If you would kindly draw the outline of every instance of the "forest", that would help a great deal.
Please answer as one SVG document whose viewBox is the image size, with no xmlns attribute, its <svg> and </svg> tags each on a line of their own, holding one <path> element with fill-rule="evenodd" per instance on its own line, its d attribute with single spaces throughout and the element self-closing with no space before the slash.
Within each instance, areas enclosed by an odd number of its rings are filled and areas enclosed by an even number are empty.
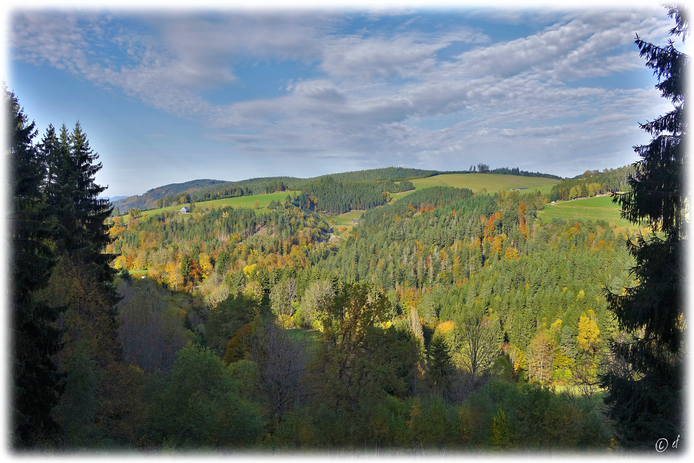
<svg viewBox="0 0 694 463">
<path fill-rule="evenodd" d="M 294 190 L 304 191 L 322 211 L 339 214 L 353 210 L 361 210 L 385 204 L 391 198 L 387 194 L 413 190 L 411 180 L 425 178 L 440 174 L 486 172 L 496 174 L 562 179 L 556 175 L 523 171 L 516 168 L 498 168 L 491 170 L 484 164 L 470 167 L 469 171 L 448 172 L 394 167 L 339 173 L 304 179 L 291 177 L 267 177 L 250 179 L 236 182 L 228 182 L 216 180 L 196 180 L 179 184 L 172 184 L 152 189 L 142 195 L 125 198 L 114 202 L 119 213 L 125 213 L 134 208 L 143 210 L 211 200 Z"/>
<path fill-rule="evenodd" d="M 106 189 L 94 181 L 102 166 L 81 126 L 48 127 L 41 137 L 14 93 L 5 90 L 6 121 L 10 130 L 11 186 L 11 448 L 20 451 L 206 451 L 259 450 L 265 452 L 313 451 L 388 454 L 471 451 L 601 452 L 652 451 L 659 437 L 681 435 L 684 344 L 683 280 L 681 275 L 686 201 L 681 176 L 686 158 L 681 125 L 684 95 L 663 84 L 662 94 L 676 103 L 669 124 L 655 122 L 642 128 L 661 137 L 636 149 L 643 160 L 629 168 L 587 172 L 580 178 L 562 181 L 549 196 L 528 190 L 488 193 L 450 187 L 420 188 L 396 199 L 390 194 L 415 188 L 406 176 L 422 172 L 397 168 L 324 176 L 302 185 L 266 211 L 198 203 L 188 214 L 171 211 L 125 218 L 114 213 L 114 205 L 99 196 Z M 575 189 L 596 193 L 618 188 L 614 199 L 633 226 L 619 227 L 604 221 L 554 219 L 544 223 L 536 214 L 550 201 L 570 196 Z M 676 70 L 688 63 L 684 57 L 636 40 L 650 67 Z M 330 217 L 352 209 L 365 209 L 351 229 L 337 230 Z M 295 187 L 289 178 L 258 179 L 253 188 L 275 192 Z M 686 25 L 677 9 L 670 10 L 680 28 Z"/>
<path fill-rule="evenodd" d="M 604 169 L 601 173 L 599 170 L 587 171 L 583 174 L 572 179 L 567 179 L 556 185 L 552 189 L 549 195 L 550 201 L 575 199 L 581 197 L 591 197 L 600 194 L 604 194 L 629 191 L 630 187 L 628 180 L 635 172 L 635 166 L 629 165 L 615 169 Z"/>
</svg>

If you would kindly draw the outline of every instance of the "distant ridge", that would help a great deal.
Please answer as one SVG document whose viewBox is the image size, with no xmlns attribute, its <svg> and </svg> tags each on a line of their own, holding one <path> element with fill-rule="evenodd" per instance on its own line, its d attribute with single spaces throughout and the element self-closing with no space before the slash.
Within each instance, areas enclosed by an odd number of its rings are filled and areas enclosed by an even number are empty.
<svg viewBox="0 0 694 463">
<path fill-rule="evenodd" d="M 399 167 L 387 167 L 374 169 L 328 174 L 310 178 L 283 177 L 260 177 L 239 181 L 230 181 L 206 179 L 200 179 L 182 183 L 170 184 L 148 190 L 146 193 L 112 201 L 114 205 L 118 207 L 121 214 L 126 212 L 132 208 L 136 208 L 144 210 L 158 207 L 157 201 L 165 199 L 168 203 L 179 202 L 180 197 L 185 195 L 189 201 L 197 202 L 216 198 L 252 195 L 270 192 L 301 189 L 309 184 L 319 182 L 330 177 L 337 182 L 364 182 L 377 180 L 398 181 L 429 177 L 442 174 L 460 173 L 464 175 L 472 171 L 441 171 Z M 514 169 L 502 168 L 492 170 L 487 172 L 494 173 L 561 178 L 550 174 L 531 173 Z"/>
<path fill-rule="evenodd" d="M 132 208 L 147 209 L 155 207 L 156 200 L 170 195 L 177 195 L 200 189 L 209 186 L 228 182 L 222 180 L 200 179 L 182 183 L 165 185 L 151 189 L 142 195 L 138 195 L 127 197 L 111 202 L 117 207 L 121 213 L 125 212 Z"/>
<path fill-rule="evenodd" d="M 268 187 L 273 191 L 285 189 L 295 190 L 310 182 L 317 181 L 331 176 L 338 181 L 363 181 L 385 179 L 395 180 L 428 176 L 440 173 L 434 170 L 426 170 L 398 167 L 383 168 L 323 175 L 311 178 L 300 178 L 283 176 L 279 177 L 260 177 L 239 181 L 212 180 L 208 179 L 193 180 L 186 183 L 170 184 L 154 188 L 141 195 L 132 196 L 112 202 L 118 207 L 120 213 L 124 213 L 133 207 L 144 210 L 157 207 L 156 201 L 165 197 L 188 194 L 193 201 L 202 201 L 213 195 L 220 190 L 237 188 L 246 190 L 248 194 L 262 194 Z M 285 188 L 276 188 L 280 184 Z"/>
</svg>

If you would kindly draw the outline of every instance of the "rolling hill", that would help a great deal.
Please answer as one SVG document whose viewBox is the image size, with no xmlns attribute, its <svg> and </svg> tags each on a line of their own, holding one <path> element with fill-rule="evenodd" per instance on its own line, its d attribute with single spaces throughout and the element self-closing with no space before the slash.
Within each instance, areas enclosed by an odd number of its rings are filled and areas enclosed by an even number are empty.
<svg viewBox="0 0 694 463">
<path fill-rule="evenodd" d="M 357 184 L 370 181 L 397 182 L 404 180 L 413 181 L 415 188 L 425 188 L 431 186 L 448 186 L 469 188 L 476 192 L 485 187 L 489 193 L 517 188 L 538 188 L 544 193 L 549 193 L 544 190 L 559 182 L 558 177 L 547 174 L 541 174 L 519 171 L 521 175 L 513 175 L 517 169 L 512 170 L 507 168 L 497 169 L 500 173 L 443 172 L 399 167 L 390 167 L 332 174 L 310 178 L 282 177 L 264 177 L 232 182 L 220 180 L 195 180 L 178 184 L 171 184 L 152 189 L 142 195 L 137 195 L 114 201 L 114 205 L 118 207 L 121 214 L 134 207 L 143 210 L 158 208 L 157 200 L 166 198 L 169 205 L 182 204 L 178 197 L 187 195 L 195 202 L 238 196 L 254 195 L 289 190 L 311 189 L 309 185 L 320 183 L 330 177 L 336 182 Z"/>
</svg>

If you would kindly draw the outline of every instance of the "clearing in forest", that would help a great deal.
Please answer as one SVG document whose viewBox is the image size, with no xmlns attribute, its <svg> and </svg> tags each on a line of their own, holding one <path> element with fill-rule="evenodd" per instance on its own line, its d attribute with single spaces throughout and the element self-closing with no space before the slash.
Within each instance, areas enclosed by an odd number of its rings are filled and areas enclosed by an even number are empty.
<svg viewBox="0 0 694 463">
<path fill-rule="evenodd" d="M 549 194 L 553 185 L 559 183 L 559 180 L 541 177 L 530 177 L 511 175 L 480 173 L 475 173 L 471 174 L 443 174 L 425 178 L 411 180 L 416 189 L 438 186 L 448 186 L 458 188 L 468 188 L 474 192 L 478 192 L 485 188 L 489 194 L 504 190 L 509 191 L 513 189 L 525 188 L 530 191 L 538 190 L 544 194 Z"/>
<path fill-rule="evenodd" d="M 333 224 L 333 220 L 335 222 L 334 224 L 339 228 L 343 226 L 348 227 L 350 230 L 354 224 L 353 219 L 358 221 L 364 211 L 365 210 L 353 210 L 346 213 L 338 215 L 334 215 L 330 218 L 329 223 Z"/>
<path fill-rule="evenodd" d="M 538 211 L 537 216 L 545 222 L 551 222 L 553 218 L 557 217 L 570 220 L 577 219 L 581 219 L 586 222 L 590 220 L 594 221 L 601 220 L 614 224 L 618 227 L 623 227 L 636 228 L 628 221 L 620 217 L 621 209 L 619 205 L 612 202 L 612 197 L 606 195 L 589 198 L 558 202 L 553 205 L 548 203 L 542 210 Z"/>
<path fill-rule="evenodd" d="M 267 207 L 271 201 L 283 202 L 288 195 L 294 196 L 300 192 L 295 191 L 285 191 L 266 194 L 262 194 L 220 199 L 213 200 L 195 203 L 195 208 L 210 208 L 213 206 L 217 208 L 221 207 L 230 206 L 234 208 L 250 208 L 260 212 L 268 212 Z M 142 216 L 146 217 L 168 211 L 179 211 L 183 206 L 190 207 L 189 203 L 180 205 L 142 211 Z M 128 214 L 123 217 L 125 222 L 129 221 L 130 216 Z M 259 209 L 254 209 L 257 200 Z"/>
</svg>

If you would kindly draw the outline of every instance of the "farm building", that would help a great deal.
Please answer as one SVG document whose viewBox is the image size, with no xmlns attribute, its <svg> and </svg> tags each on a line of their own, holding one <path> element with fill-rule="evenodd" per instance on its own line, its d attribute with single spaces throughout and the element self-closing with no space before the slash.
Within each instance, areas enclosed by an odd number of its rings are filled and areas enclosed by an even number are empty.
<svg viewBox="0 0 694 463">
<path fill-rule="evenodd" d="M 179 212 L 179 213 L 184 214 L 188 213 L 190 212 L 189 208 L 184 206 Z"/>
</svg>

